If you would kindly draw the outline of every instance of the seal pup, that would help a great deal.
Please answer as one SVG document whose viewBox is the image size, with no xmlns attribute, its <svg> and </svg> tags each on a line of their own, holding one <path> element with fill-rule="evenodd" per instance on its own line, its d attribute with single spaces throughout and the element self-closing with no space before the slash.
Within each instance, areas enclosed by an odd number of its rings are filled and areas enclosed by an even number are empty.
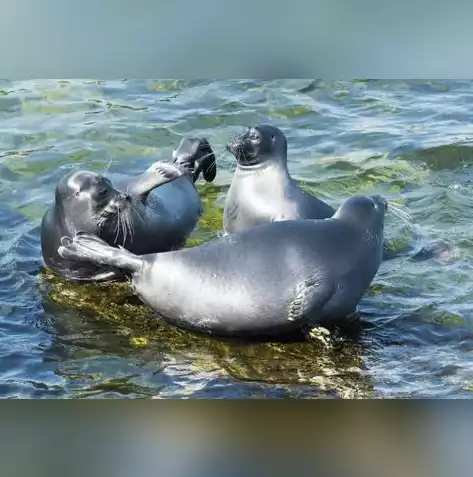
<svg viewBox="0 0 473 477">
<path fill-rule="evenodd" d="M 181 248 L 194 229 L 202 213 L 201 200 L 194 183 L 201 171 L 206 179 L 214 180 L 216 165 L 214 156 L 206 141 L 197 139 L 187 142 L 183 139 L 178 149 L 173 152 L 173 163 L 155 162 L 145 173 L 122 182 L 119 187 L 115 187 L 110 180 L 102 175 L 86 171 L 78 171 L 67 174 L 59 182 L 56 188 L 54 204 L 45 212 L 41 225 L 41 242 L 43 258 L 46 266 L 61 276 L 70 280 L 93 282 L 119 280 L 125 278 L 121 271 L 107 267 L 63 259 L 57 252 L 61 237 L 82 231 L 102 238 L 106 243 L 121 246 L 137 255 L 161 252 Z"/>
<path fill-rule="evenodd" d="M 348 199 L 329 220 L 297 220 L 274 222 L 248 228 L 196 247 L 163 253 L 137 256 L 122 248 L 114 248 L 95 236 L 83 234 L 62 238 L 58 254 L 66 260 L 87 260 L 98 266 L 107 266 L 126 271 L 131 277 L 131 282 L 137 296 L 171 323 L 185 329 L 221 336 L 248 338 L 276 337 L 319 325 L 327 327 L 344 322 L 356 309 L 361 298 L 378 271 L 382 258 L 384 218 L 388 203 L 380 196 L 367 197 L 359 196 Z"/>
</svg>

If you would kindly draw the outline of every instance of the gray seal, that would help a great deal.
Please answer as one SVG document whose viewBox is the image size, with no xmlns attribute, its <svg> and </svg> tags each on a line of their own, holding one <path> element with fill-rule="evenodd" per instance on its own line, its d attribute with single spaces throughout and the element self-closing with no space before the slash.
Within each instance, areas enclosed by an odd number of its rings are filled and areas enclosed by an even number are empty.
<svg viewBox="0 0 473 477">
<path fill-rule="evenodd" d="M 297 183 L 289 174 L 287 163 L 287 141 L 285 135 L 279 128 L 269 125 L 260 125 L 255 127 L 251 127 L 243 134 L 229 141 L 226 149 L 236 158 L 237 166 L 225 202 L 223 224 L 225 232 L 231 233 L 251 226 L 269 222 L 284 220 L 315 219 L 325 219 L 333 216 L 336 210 L 328 204 L 301 189 Z"/>
<path fill-rule="evenodd" d="M 82 234 L 62 238 L 58 253 L 65 259 L 90 260 L 93 264 L 110 266 L 126 271 L 131 277 L 131 283 L 138 297 L 172 324 L 189 330 L 221 336 L 248 338 L 272 338 L 302 330 L 306 327 L 321 325 L 328 327 L 341 324 L 355 312 L 360 300 L 378 271 L 382 258 L 384 220 L 387 204 L 381 196 L 365 197 L 360 196 L 348 199 L 329 220 L 282 221 L 256 226 L 195 247 L 166 253 L 137 256 L 125 250 L 112 247 L 96 237 Z"/>
<path fill-rule="evenodd" d="M 41 242 L 43 258 L 46 266 L 61 276 L 70 280 L 92 282 L 121 280 L 125 277 L 121 270 L 77 261 L 64 260 L 56 253 L 62 236 L 83 232 L 96 235 L 109 244 L 123 247 L 137 255 L 162 252 L 182 247 L 194 229 L 202 213 L 201 200 L 194 183 L 201 171 L 207 180 L 214 180 L 216 167 L 215 158 L 206 140 L 184 138 L 177 150 L 173 152 L 173 163 L 155 162 L 145 173 L 124 181 L 119 187 L 115 187 L 110 180 L 102 175 L 86 171 L 78 171 L 67 174 L 59 182 L 56 188 L 54 202 L 44 215 L 41 226 Z"/>
</svg>

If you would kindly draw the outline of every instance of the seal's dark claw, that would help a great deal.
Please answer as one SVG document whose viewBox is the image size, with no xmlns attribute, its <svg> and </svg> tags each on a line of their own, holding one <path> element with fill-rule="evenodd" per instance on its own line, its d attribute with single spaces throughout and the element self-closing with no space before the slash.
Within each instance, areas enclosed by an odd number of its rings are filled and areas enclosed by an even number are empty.
<svg viewBox="0 0 473 477">
<path fill-rule="evenodd" d="M 207 139 L 202 137 L 195 138 L 183 138 L 177 149 L 173 151 L 173 163 L 194 174 L 194 183 L 198 178 L 201 171 L 206 182 L 212 182 L 216 176 L 216 160 L 212 149 Z"/>
</svg>

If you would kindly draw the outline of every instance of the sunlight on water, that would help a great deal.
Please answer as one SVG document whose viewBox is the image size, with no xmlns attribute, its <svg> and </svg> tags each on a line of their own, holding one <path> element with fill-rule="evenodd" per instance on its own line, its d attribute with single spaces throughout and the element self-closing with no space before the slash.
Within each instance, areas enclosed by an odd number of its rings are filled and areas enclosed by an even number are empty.
<svg viewBox="0 0 473 477">
<path fill-rule="evenodd" d="M 0 83 L 0 247 L 0 396 L 28 397 L 354 397 L 395 396 L 468 397 L 473 389 L 473 297 L 471 289 L 473 250 L 472 235 L 473 127 L 469 111 L 473 98 L 471 83 L 372 81 L 335 82 L 302 80 L 272 81 L 234 80 L 230 81 L 130 80 L 117 81 L 45 80 Z M 252 124 L 270 122 L 283 129 L 289 141 L 289 169 L 296 179 L 335 207 L 352 194 L 382 193 L 389 201 L 402 204 L 416 226 L 431 239 L 449 238 L 456 252 L 437 260 L 413 262 L 406 257 L 383 263 L 361 306 L 365 326 L 358 337 L 341 338 L 329 349 L 316 342 L 292 344 L 251 344 L 205 338 L 165 325 L 135 299 L 127 286 L 74 286 L 43 273 L 38 227 L 59 178 L 72 167 L 101 172 L 112 158 L 110 173 L 139 174 L 157 159 L 168 159 L 183 135 L 205 135 L 221 160 L 215 184 L 199 184 L 206 212 L 189 242 L 189 246 L 217 237 L 221 227 L 223 202 L 236 164 L 224 150 L 229 135 Z M 392 214 L 387 217 L 386 235 L 399 248 L 410 239 L 405 224 Z"/>
</svg>

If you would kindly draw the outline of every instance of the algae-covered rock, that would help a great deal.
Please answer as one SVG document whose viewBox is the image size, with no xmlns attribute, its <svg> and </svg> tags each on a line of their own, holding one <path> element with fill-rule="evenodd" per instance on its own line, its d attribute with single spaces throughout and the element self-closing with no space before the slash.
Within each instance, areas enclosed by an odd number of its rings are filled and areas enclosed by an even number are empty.
<svg viewBox="0 0 473 477">
<path fill-rule="evenodd" d="M 331 346 L 314 339 L 301 342 L 284 343 L 268 342 L 264 343 L 212 338 L 204 335 L 188 332 L 168 324 L 135 296 L 129 283 L 93 284 L 73 283 L 59 278 L 49 271 L 43 271 L 40 281 L 43 292 L 56 306 L 85 313 L 89 319 L 112 328 L 117 336 L 123 338 L 121 349 L 113 352 L 144 352 L 148 349 L 190 364 L 196 373 L 218 371 L 220 375 L 229 375 L 235 379 L 285 385 L 314 385 L 323 392 L 333 392 L 343 397 L 367 396 L 371 394 L 370 382 L 362 374 L 361 345 L 348 341 L 337 341 L 337 346 Z M 186 246 L 193 246 L 217 236 L 221 230 L 222 210 L 216 201 L 222 192 L 219 187 L 207 184 L 202 187 L 204 214 L 195 232 Z"/>
</svg>

